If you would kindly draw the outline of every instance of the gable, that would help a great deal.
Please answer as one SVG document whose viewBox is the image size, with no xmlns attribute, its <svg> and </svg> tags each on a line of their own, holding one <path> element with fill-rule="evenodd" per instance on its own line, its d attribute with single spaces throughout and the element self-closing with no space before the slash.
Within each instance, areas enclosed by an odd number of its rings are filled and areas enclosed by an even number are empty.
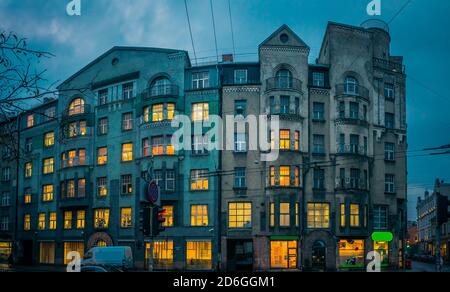
<svg viewBox="0 0 450 292">
<path fill-rule="evenodd" d="M 307 48 L 309 49 L 308 45 L 296 34 L 286 25 L 283 25 L 268 37 L 265 41 L 261 43 L 260 47 L 267 46 L 279 46 L 300 47 Z"/>
</svg>

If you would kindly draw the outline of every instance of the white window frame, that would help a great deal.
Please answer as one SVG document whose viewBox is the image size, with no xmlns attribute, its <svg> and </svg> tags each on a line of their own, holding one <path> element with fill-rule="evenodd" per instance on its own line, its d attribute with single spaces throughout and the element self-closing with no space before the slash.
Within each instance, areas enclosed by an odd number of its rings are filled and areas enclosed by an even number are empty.
<svg viewBox="0 0 450 292">
<path fill-rule="evenodd" d="M 244 84 L 248 82 L 248 70 L 246 69 L 238 69 L 234 70 L 234 83 L 237 84 Z M 241 74 L 244 73 L 244 76 L 239 76 L 239 74 Z"/>
</svg>

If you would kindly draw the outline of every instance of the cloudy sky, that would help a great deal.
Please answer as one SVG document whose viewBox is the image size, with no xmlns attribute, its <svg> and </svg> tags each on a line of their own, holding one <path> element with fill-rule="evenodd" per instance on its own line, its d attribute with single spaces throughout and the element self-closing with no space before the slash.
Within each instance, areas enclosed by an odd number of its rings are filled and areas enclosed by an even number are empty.
<svg viewBox="0 0 450 292">
<path fill-rule="evenodd" d="M 69 0 L 0 0 L 0 30 L 13 31 L 27 38 L 32 47 L 52 52 L 56 57 L 42 63 L 48 70 L 47 78 L 53 82 L 62 81 L 92 60 L 113 46 L 120 45 L 160 47 L 183 49 L 192 52 L 184 4 L 183 0 L 82 0 L 82 16 L 72 18 L 66 14 L 66 6 Z M 450 68 L 450 16 L 450 0 L 413 0 L 405 7 L 408 0 L 382 0 L 382 14 L 379 18 L 391 22 L 392 54 L 404 56 L 408 75 L 407 91 L 408 137 L 410 150 L 416 150 L 450 143 L 450 97 L 448 68 Z M 332 21 L 358 25 L 367 19 L 366 7 L 370 0 L 230 0 L 238 60 L 255 60 L 258 44 L 282 24 L 288 24 L 312 49 L 310 62 L 315 62 L 327 22 Z M 409 219 L 415 218 L 415 205 L 418 195 L 433 187 L 434 179 L 438 177 L 450 182 L 450 155 L 433 157 L 429 156 L 410 157 L 408 161 L 409 182 Z M 208 59 L 215 55 L 214 39 L 209 0 L 187 0 L 190 14 L 197 56 Z M 216 22 L 219 53 L 233 52 L 227 0 L 213 0 L 213 4 Z"/>
</svg>

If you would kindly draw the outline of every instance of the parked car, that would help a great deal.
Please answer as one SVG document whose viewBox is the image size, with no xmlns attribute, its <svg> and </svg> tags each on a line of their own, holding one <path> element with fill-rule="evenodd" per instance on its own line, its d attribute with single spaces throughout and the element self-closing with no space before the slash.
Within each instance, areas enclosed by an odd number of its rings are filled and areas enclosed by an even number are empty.
<svg viewBox="0 0 450 292">
<path fill-rule="evenodd" d="M 112 273 L 124 272 L 120 269 L 112 266 L 99 265 L 89 265 L 85 266 L 82 266 L 81 268 L 81 272 L 114 272 Z"/>
<path fill-rule="evenodd" d="M 85 255 L 81 263 L 82 266 L 95 266 L 99 265 L 104 266 L 110 266 L 118 268 L 125 270 L 133 269 L 133 260 L 132 251 L 130 247 L 124 246 L 116 246 L 114 247 L 95 247 L 89 250 Z"/>
</svg>

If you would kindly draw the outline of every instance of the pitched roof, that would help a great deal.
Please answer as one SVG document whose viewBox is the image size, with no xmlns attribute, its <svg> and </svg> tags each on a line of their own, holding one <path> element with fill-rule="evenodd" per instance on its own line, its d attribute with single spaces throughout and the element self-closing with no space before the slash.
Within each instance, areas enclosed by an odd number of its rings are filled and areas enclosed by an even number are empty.
<svg viewBox="0 0 450 292">
<path fill-rule="evenodd" d="M 284 24 L 274 32 L 259 45 L 259 47 L 263 46 L 267 44 L 279 34 L 284 30 L 286 30 L 289 34 L 293 36 L 295 40 L 299 43 L 299 46 L 308 48 L 309 50 L 309 46 L 292 30 L 288 25 Z"/>
</svg>

